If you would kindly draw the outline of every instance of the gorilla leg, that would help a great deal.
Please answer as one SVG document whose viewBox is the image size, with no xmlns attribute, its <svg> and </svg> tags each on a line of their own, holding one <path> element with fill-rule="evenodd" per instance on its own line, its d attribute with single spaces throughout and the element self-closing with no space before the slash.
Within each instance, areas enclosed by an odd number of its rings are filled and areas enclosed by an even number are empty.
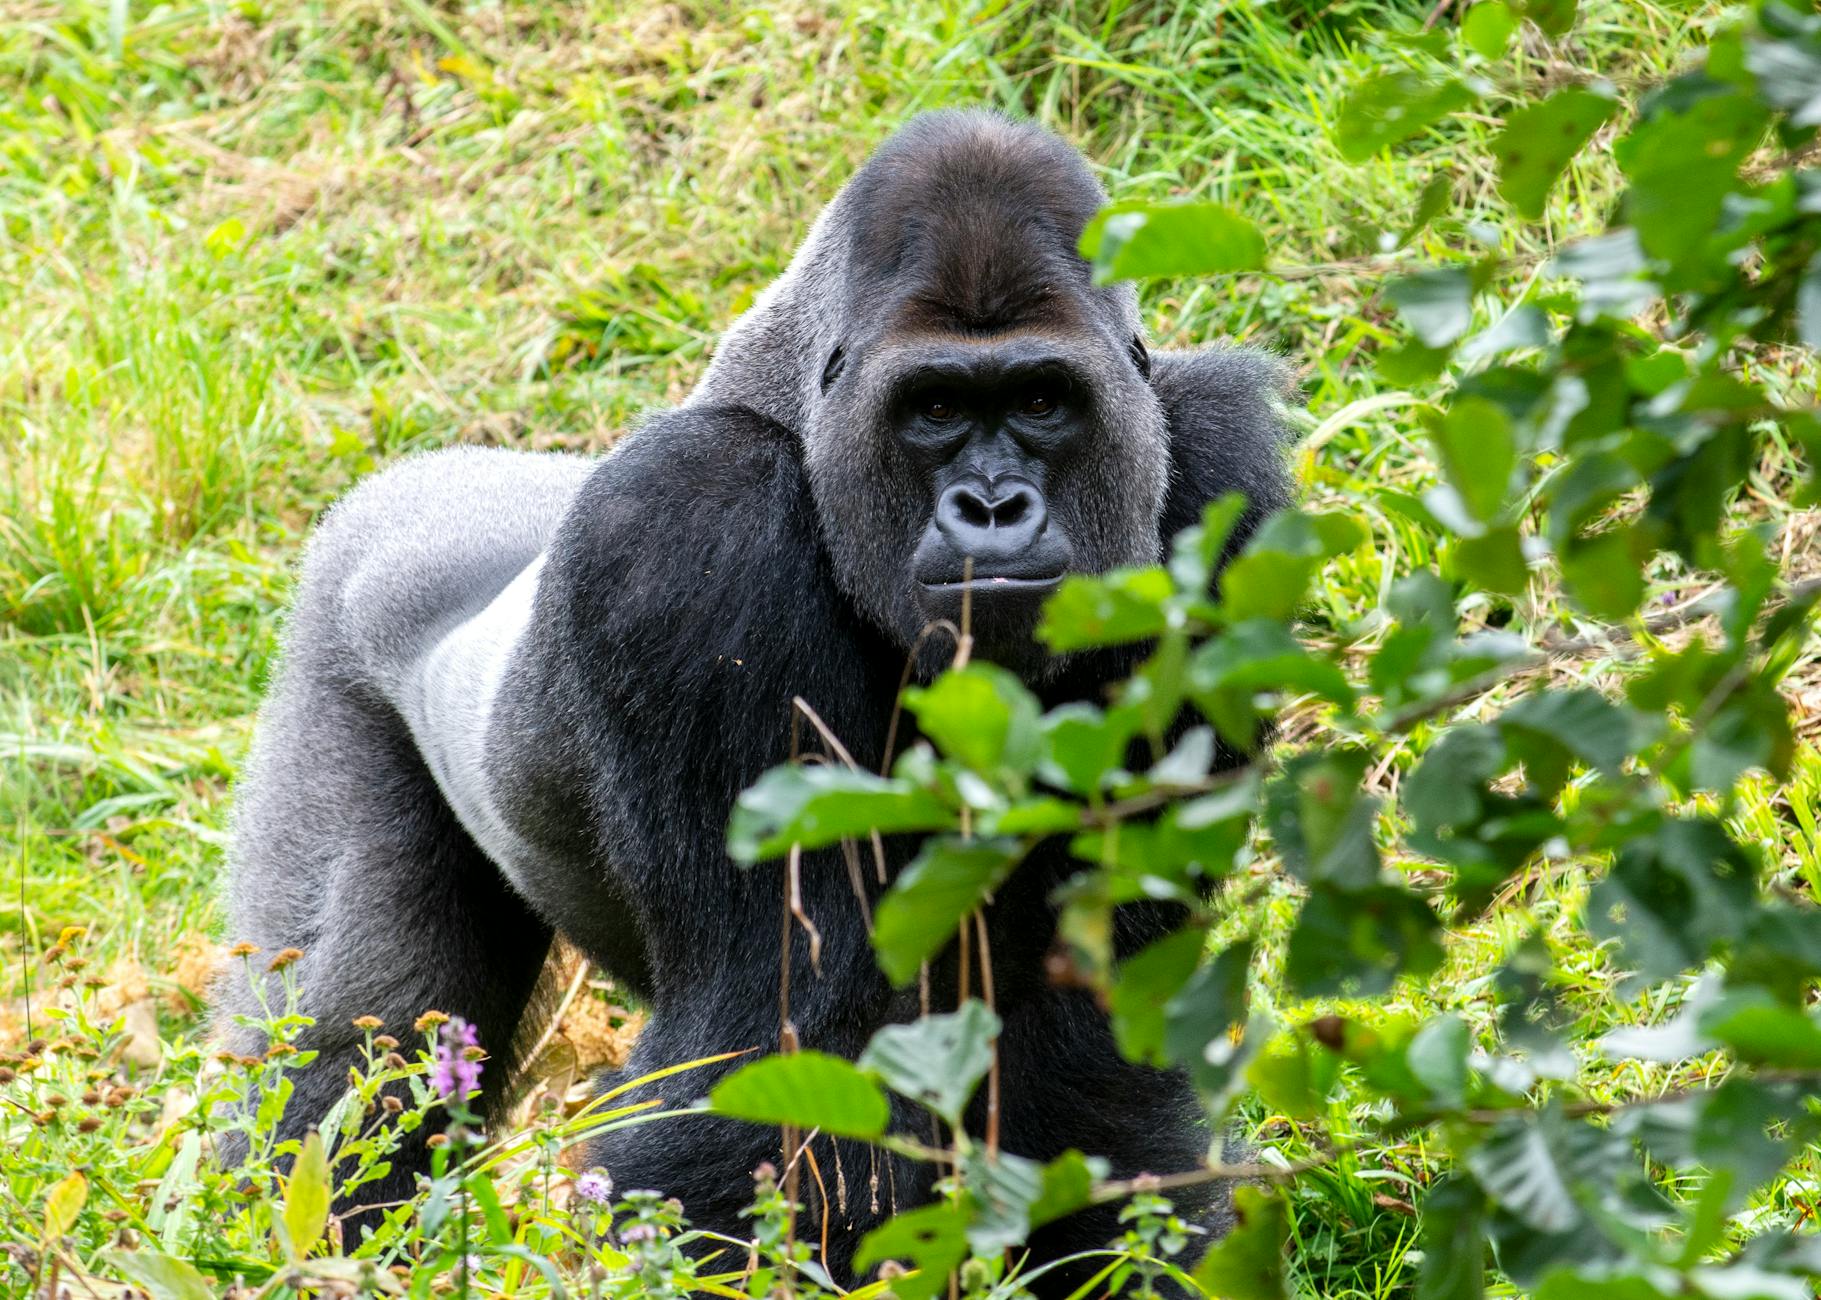
<svg viewBox="0 0 1821 1300">
<path fill-rule="evenodd" d="M 297 1047 L 321 1053 L 311 1068 L 291 1075 L 295 1088 L 282 1123 L 280 1137 L 296 1137 L 318 1123 L 346 1086 L 348 1067 L 360 1062 L 362 1037 L 351 1021 L 372 1014 L 408 1045 L 413 1020 L 430 1008 L 467 1018 L 494 1057 L 482 1072 L 482 1106 L 496 1108 L 503 1095 L 510 1042 L 551 942 L 551 930 L 518 898 L 457 822 L 390 706 L 334 675 L 307 653 L 288 665 L 267 716 L 252 771 L 241 796 L 230 939 L 251 941 L 263 950 L 258 962 L 289 946 L 305 952 L 295 967 L 304 1012 L 316 1021 L 297 1039 Z M 351 1202 L 371 1206 L 411 1196 L 414 1170 L 427 1167 L 426 1139 L 441 1125 L 430 1124 L 407 1136 L 387 1178 L 355 1189 Z M 221 1017 L 259 1013 L 253 992 L 236 970 L 223 978 Z M 261 1029 L 229 1026 L 233 1050 L 258 1055 L 267 1046 Z M 277 977 L 266 976 L 268 1005 L 282 1009 Z M 281 756 L 282 774 L 272 774 L 272 756 Z"/>
</svg>

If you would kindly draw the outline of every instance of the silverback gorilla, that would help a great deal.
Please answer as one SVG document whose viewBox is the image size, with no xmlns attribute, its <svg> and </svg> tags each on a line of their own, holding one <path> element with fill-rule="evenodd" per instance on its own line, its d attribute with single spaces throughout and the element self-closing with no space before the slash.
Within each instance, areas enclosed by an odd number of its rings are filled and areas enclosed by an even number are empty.
<svg viewBox="0 0 1821 1300">
<path fill-rule="evenodd" d="M 787 271 L 727 333 L 700 384 L 680 408 L 652 417 L 603 458 L 461 448 L 409 459 L 366 482 L 328 513 L 307 549 L 285 646 L 238 797 L 230 934 L 272 951 L 295 946 L 314 1063 L 301 1073 L 284 1123 L 293 1136 L 324 1117 L 359 1055 L 358 1015 L 406 1026 L 427 1007 L 465 1016 L 494 1053 L 481 1102 L 498 1111 L 512 1042 L 556 931 L 648 1004 L 651 1017 L 622 1076 L 779 1040 L 779 881 L 772 870 L 737 871 L 724 850 L 735 795 L 788 755 L 792 696 L 808 700 L 864 767 L 879 770 L 899 678 L 923 628 L 957 614 L 969 566 L 975 653 L 1013 668 L 1049 703 L 1097 697 L 1131 665 L 1129 655 L 1048 655 L 1032 637 L 1040 601 L 1066 574 L 1153 562 L 1213 497 L 1240 490 L 1250 501 L 1243 533 L 1286 499 L 1278 364 L 1240 349 L 1149 353 L 1132 288 L 1094 285 L 1075 244 L 1105 196 L 1077 151 L 1042 129 L 981 111 L 919 116 L 877 151 L 822 213 Z M 1117 1177 L 1196 1168 L 1211 1142 L 1185 1078 L 1122 1061 L 1092 995 L 1043 978 L 1066 851 L 1059 845 L 1031 857 L 996 898 L 987 920 L 1000 1016 L 1004 1149 L 1044 1160 L 1073 1147 L 1109 1157 Z M 848 873 L 837 856 L 806 856 L 802 900 L 824 940 L 816 972 L 798 934 L 790 1012 L 804 1046 L 853 1057 L 880 1025 L 917 1016 L 917 994 L 896 993 L 876 970 Z M 680 1198 L 695 1225 L 738 1234 L 754 1167 L 778 1156 L 775 1130 L 691 1115 L 599 1137 L 582 1162 L 606 1166 L 619 1188 L 657 1188 Z M 932 1171 L 843 1143 L 819 1156 L 832 1188 L 830 1269 L 841 1279 L 863 1230 L 930 1195 Z M 1050 1224 L 1032 1244 L 1035 1261 L 1102 1244 L 1116 1234 L 1113 1206 Z M 407 1197 L 429 1161 L 420 1130 L 363 1204 Z M 1125 953 L 1165 931 L 1172 914 L 1129 908 L 1117 925 Z M 250 993 L 223 979 L 219 1020 L 245 1051 Z M 1226 1197 L 1209 1188 L 1185 1191 L 1179 1207 L 1218 1232 Z M 670 1105 L 705 1094 L 717 1075 L 699 1070 L 665 1081 Z M 927 678 L 954 650 L 931 636 L 915 667 Z M 952 1005 L 954 960 L 936 962 L 936 1003 Z M 916 845 L 887 842 L 894 870 Z"/>
</svg>

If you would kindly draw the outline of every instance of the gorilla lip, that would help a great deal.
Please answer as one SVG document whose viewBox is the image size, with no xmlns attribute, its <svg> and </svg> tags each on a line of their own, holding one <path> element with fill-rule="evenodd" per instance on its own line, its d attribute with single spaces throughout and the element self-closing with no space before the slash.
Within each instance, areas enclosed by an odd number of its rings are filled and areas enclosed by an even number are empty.
<svg viewBox="0 0 1821 1300">
<path fill-rule="evenodd" d="M 979 592 L 1001 591 L 1022 593 L 1059 587 L 1064 575 L 1057 574 L 1049 577 L 1033 578 L 1006 576 L 977 576 L 973 578 L 939 582 L 923 582 L 919 584 L 926 592 L 937 595 L 958 594 L 970 587 Z"/>
</svg>

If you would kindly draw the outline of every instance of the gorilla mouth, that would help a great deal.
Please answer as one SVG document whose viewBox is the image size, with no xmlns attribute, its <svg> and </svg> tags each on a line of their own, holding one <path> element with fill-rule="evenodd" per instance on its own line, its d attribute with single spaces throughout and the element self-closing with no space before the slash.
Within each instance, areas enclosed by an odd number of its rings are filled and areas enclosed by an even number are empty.
<svg viewBox="0 0 1821 1300">
<path fill-rule="evenodd" d="M 971 579 L 920 583 L 921 588 L 932 596 L 959 595 L 971 587 L 975 594 L 1028 594 L 1056 589 L 1065 575 L 1059 572 L 1053 575 L 1038 577 L 1018 577 L 1006 575 L 988 576 L 976 576 Z"/>
<path fill-rule="evenodd" d="M 983 575 L 967 580 L 918 581 L 915 589 L 916 603 L 924 618 L 943 619 L 957 624 L 970 620 L 977 634 L 997 629 L 1008 634 L 1033 627 L 1044 602 L 1060 587 L 1064 574 L 1059 572 L 1043 576 Z"/>
</svg>

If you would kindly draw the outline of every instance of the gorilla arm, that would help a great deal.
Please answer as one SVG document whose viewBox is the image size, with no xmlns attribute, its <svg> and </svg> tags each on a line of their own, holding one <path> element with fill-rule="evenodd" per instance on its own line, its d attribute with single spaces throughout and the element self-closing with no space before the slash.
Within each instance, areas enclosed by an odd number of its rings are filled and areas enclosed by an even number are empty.
<svg viewBox="0 0 1821 1300">
<path fill-rule="evenodd" d="M 536 910 L 632 989 L 659 1002 L 689 987 L 692 1000 L 776 1006 L 748 987 L 761 976 L 775 988 L 776 954 L 730 981 L 729 937 L 772 933 L 778 903 L 773 872 L 739 873 L 724 855 L 726 819 L 737 793 L 790 753 L 792 697 L 808 698 L 864 764 L 876 764 L 899 663 L 835 590 L 792 433 L 742 408 L 703 405 L 658 415 L 592 468 L 540 558 L 484 609 L 421 654 L 402 703 L 415 739 L 464 824 Z M 856 907 L 839 870 L 841 893 L 840 906 Z M 851 957 L 867 957 L 862 932 Z"/>
</svg>

